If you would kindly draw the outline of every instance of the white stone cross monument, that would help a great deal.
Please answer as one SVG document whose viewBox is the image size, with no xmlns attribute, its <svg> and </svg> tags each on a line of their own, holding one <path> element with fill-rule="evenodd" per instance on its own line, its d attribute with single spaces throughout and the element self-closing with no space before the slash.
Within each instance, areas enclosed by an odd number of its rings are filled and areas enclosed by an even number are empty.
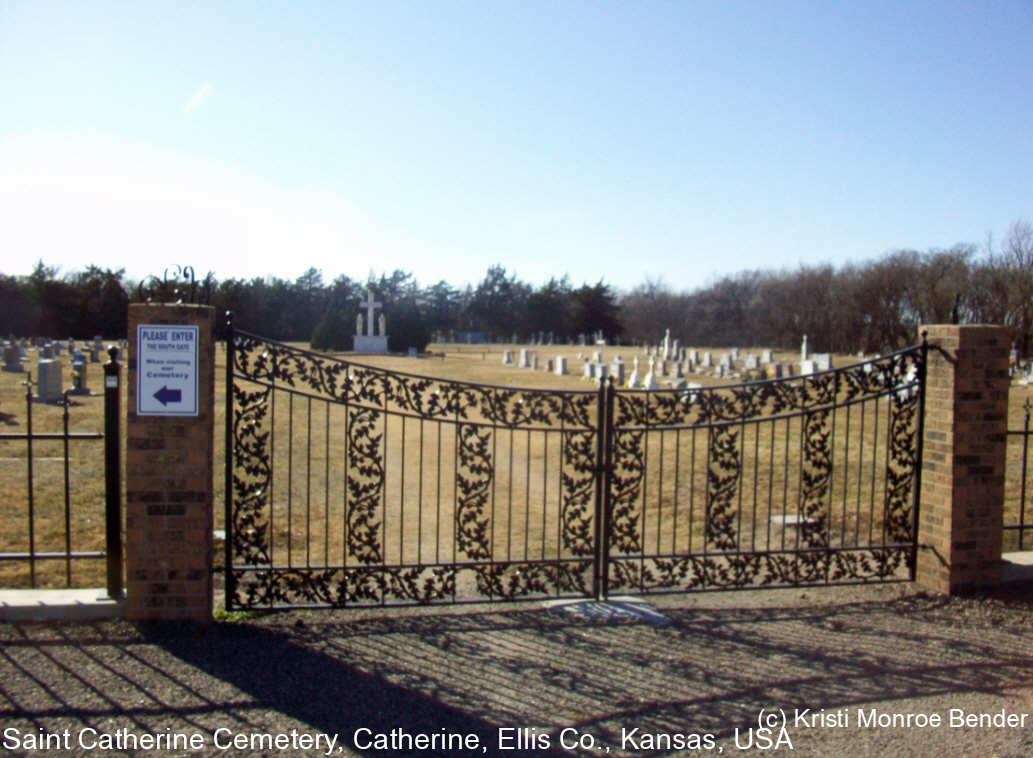
<svg viewBox="0 0 1033 758">
<path fill-rule="evenodd" d="M 374 300 L 373 293 L 368 290 L 366 302 L 360 302 L 360 308 L 365 308 L 367 313 L 366 318 L 366 335 L 361 334 L 362 320 L 361 312 L 357 318 L 356 331 L 353 348 L 355 352 L 378 353 L 387 353 L 387 336 L 385 332 L 385 322 L 383 312 L 380 316 L 380 334 L 374 334 L 374 317 L 375 309 L 383 307 L 381 303 Z"/>
</svg>

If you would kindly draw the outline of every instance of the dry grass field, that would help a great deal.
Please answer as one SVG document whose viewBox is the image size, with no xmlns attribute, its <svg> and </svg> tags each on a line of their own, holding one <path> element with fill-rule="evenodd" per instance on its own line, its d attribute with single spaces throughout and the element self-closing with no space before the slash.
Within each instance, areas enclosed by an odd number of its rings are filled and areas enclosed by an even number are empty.
<svg viewBox="0 0 1033 758">
<path fill-rule="evenodd" d="M 345 555 L 347 462 L 344 453 L 350 423 L 342 407 L 276 390 L 272 433 L 277 462 L 272 483 L 274 510 L 271 519 L 274 562 L 297 566 L 354 563 L 354 554 Z M 448 562 L 464 555 L 454 530 L 454 508 L 463 495 L 456 487 L 456 471 L 464 471 L 476 483 L 479 479 L 462 466 L 455 424 L 392 415 L 379 430 L 389 451 L 383 489 L 379 493 L 383 561 L 390 563 Z M 482 494 L 489 519 L 488 543 L 494 555 L 523 561 L 555 555 L 565 523 L 561 513 L 562 477 L 578 473 L 557 464 L 564 433 L 556 429 L 494 429 L 480 427 L 494 471 Z M 674 553 L 703 548 L 702 508 L 707 486 L 707 431 L 659 429 L 648 432 L 641 445 L 643 476 L 637 502 L 643 516 L 635 525 L 638 549 L 651 553 Z M 803 438 L 799 417 L 743 426 L 733 440 L 744 463 L 731 501 L 737 550 L 791 547 L 799 533 L 773 525 L 770 515 L 796 515 L 801 498 L 800 452 Z M 827 496 L 833 545 L 863 545 L 880 539 L 881 522 L 866 515 L 870 506 L 880 507 L 886 488 L 881 474 L 886 453 L 885 400 L 879 410 L 840 409 L 830 421 L 832 473 Z M 564 377 L 501 365 L 502 346 L 430 346 L 434 357 L 363 356 L 359 361 L 394 371 L 508 387 L 592 391 L 595 386 L 582 380 L 578 352 L 589 358 L 595 347 L 537 347 L 539 362 L 565 354 L 570 374 Z M 72 550 L 102 550 L 104 535 L 103 441 L 83 440 L 69 443 L 69 517 Z M 36 551 L 65 550 L 65 479 L 60 440 L 33 443 L 33 485 Z M 27 442 L 0 440 L 0 552 L 28 551 Z M 95 432 L 104 430 L 101 365 L 90 364 L 89 384 L 95 395 L 72 397 L 69 431 Z M 0 373 L 0 432 L 26 431 L 25 374 Z M 218 348 L 216 391 L 215 527 L 223 528 L 224 349 Z M 1018 522 L 1022 437 L 1009 435 L 1005 522 Z M 72 561 L 72 586 L 103 586 L 103 560 Z M 61 431 L 63 407 L 32 403 L 32 424 L 35 432 Z M 0 562 L 0 587 L 29 587 L 29 567 L 25 561 Z M 37 586 L 65 586 L 65 561 L 43 560 L 36 563 Z M 1033 388 L 1012 386 L 1008 429 L 1022 429 L 1024 402 L 1033 395 Z M 620 353 L 628 365 L 640 349 L 604 347 L 605 361 Z M 1014 549 L 1018 533 L 1007 533 L 1005 549 Z M 695 376 L 689 378 L 707 385 L 722 382 Z M 837 367 L 852 359 L 837 355 Z M 1033 547 L 1033 534 L 1028 534 L 1025 547 Z M 71 384 L 65 355 L 66 386 Z"/>
</svg>

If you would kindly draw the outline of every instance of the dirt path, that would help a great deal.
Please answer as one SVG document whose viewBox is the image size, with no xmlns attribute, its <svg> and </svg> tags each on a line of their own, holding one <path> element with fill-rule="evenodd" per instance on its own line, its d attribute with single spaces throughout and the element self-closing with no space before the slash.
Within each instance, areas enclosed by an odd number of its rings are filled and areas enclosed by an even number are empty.
<svg viewBox="0 0 1033 758">
<path fill-rule="evenodd" d="M 570 752 L 619 755 L 976 756 L 1024 755 L 1018 743 L 1033 734 L 1033 589 L 990 598 L 946 599 L 918 594 L 909 584 L 885 587 L 762 591 L 684 596 L 655 600 L 667 623 L 587 618 L 529 605 L 415 610 L 283 613 L 202 629 L 178 626 L 140 627 L 119 621 L 80 625 L 9 624 L 0 626 L 0 748 L 13 755 L 321 755 L 335 736 L 331 755 L 560 755 L 564 743 L 593 742 L 595 749 Z M 100 753 L 98 746 L 117 738 L 135 740 L 155 735 L 193 742 L 198 746 Z M 991 718 L 1025 720 L 1025 726 L 950 726 L 950 718 Z M 401 749 L 423 738 L 464 740 L 464 750 Z M 774 718 L 772 732 L 755 731 L 762 713 Z M 29 739 L 50 741 L 52 750 L 35 750 Z M 376 735 L 384 735 L 386 750 L 377 749 Z M 278 734 L 285 749 L 269 747 Z"/>
</svg>

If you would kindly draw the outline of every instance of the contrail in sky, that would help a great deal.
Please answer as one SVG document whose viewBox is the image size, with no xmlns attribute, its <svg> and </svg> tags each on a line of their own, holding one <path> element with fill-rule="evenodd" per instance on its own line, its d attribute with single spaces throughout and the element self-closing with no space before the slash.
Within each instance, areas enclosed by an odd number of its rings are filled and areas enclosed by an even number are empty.
<svg viewBox="0 0 1033 758">
<path fill-rule="evenodd" d="M 213 88 L 211 82 L 204 82 L 193 95 L 184 107 L 183 112 L 188 113 L 197 108 L 206 98 Z"/>
</svg>

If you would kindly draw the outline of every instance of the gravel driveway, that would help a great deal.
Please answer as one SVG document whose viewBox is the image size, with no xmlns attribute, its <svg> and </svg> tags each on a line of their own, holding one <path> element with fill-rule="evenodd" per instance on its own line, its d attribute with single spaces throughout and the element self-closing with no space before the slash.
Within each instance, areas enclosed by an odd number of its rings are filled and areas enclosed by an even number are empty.
<svg viewBox="0 0 1033 758">
<path fill-rule="evenodd" d="M 294 611 L 202 628 L 176 625 L 139 626 L 120 621 L 77 624 L 0 624 L 0 753 L 16 755 L 322 755 L 344 755 L 595 755 L 1004 756 L 1033 755 L 1033 588 L 1015 589 L 992 597 L 953 599 L 924 595 L 910 585 L 732 592 L 655 599 L 660 619 L 601 618 L 531 605 L 367 611 Z"/>
</svg>

